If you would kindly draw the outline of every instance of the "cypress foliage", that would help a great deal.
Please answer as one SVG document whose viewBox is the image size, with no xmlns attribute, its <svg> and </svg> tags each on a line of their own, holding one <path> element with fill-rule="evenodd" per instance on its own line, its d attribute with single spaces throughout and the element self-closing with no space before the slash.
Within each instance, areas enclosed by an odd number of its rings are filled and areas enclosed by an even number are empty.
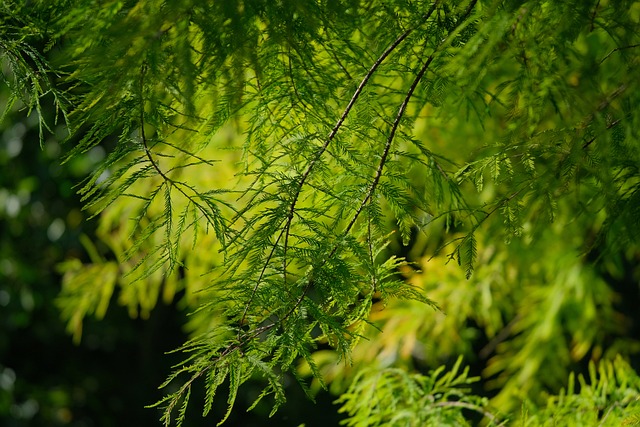
<svg viewBox="0 0 640 427">
<path fill-rule="evenodd" d="M 186 360 L 167 379 L 168 395 L 159 403 L 165 425 L 182 424 L 193 386 L 205 385 L 204 416 L 225 387 L 229 415 L 242 384 L 257 376 L 265 382 L 257 402 L 269 396 L 274 413 L 285 400 L 284 376 L 292 373 L 305 389 L 330 381 L 353 425 L 460 425 L 464 409 L 475 411 L 497 426 L 523 399 L 533 406 L 520 416 L 522 425 L 535 425 L 548 412 L 580 425 L 569 409 L 595 403 L 613 368 L 608 360 L 592 371 L 591 384 L 562 394 L 541 410 L 536 395 L 562 387 L 571 363 L 598 352 L 624 329 L 612 304 L 613 292 L 599 272 L 619 274 L 640 255 L 640 155 L 638 143 L 638 59 L 640 7 L 633 1 L 518 2 L 491 0 L 450 1 L 339 1 L 301 0 L 224 2 L 166 0 L 85 2 L 4 2 L 0 38 L 4 80 L 12 90 L 4 112 L 21 105 L 39 114 L 43 134 L 51 121 L 64 120 L 69 130 L 70 158 L 100 145 L 111 147 L 109 156 L 79 188 L 89 213 L 100 218 L 100 239 L 110 247 L 109 255 L 92 250 L 92 265 L 68 262 L 59 303 L 71 333 L 80 340 L 83 316 L 103 316 L 114 291 L 134 316 L 148 314 L 159 300 L 171 301 L 180 291 L 192 311 L 192 339 L 181 348 Z M 470 331 L 464 324 L 474 322 L 490 341 L 478 357 L 488 360 L 485 373 L 501 391 L 491 403 L 501 409 L 500 416 L 462 385 L 471 381 L 458 362 L 451 371 L 420 375 L 398 370 L 422 358 L 426 366 L 473 350 L 446 335 L 445 322 L 455 331 Z M 637 375 L 621 361 L 614 362 L 618 387 L 599 403 L 601 421 L 613 422 L 638 393 L 624 381 L 637 381 Z M 377 383 L 378 406 L 361 407 Z M 56 117 L 41 114 L 43 99 L 56 105 Z M 418 342 L 441 346 L 430 360 Z M 462 278 L 445 266 L 447 258 L 461 265 Z M 379 339 L 378 327 L 398 339 L 392 343 Z M 403 245 L 417 264 L 398 256 Z M 393 354 L 398 366 L 382 361 L 384 354 Z M 336 358 L 349 362 L 338 370 L 332 363 Z M 390 369 L 378 373 L 364 364 Z M 632 424 L 637 409 L 624 421 Z"/>
</svg>

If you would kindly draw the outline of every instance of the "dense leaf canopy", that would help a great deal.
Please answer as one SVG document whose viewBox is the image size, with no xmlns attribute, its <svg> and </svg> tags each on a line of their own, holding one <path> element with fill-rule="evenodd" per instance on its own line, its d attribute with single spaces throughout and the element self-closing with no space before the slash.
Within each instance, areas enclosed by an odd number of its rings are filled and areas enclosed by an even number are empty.
<svg viewBox="0 0 640 427">
<path fill-rule="evenodd" d="M 62 266 L 66 281 L 57 302 L 75 340 L 80 340 L 85 316 L 104 317 L 114 294 L 133 316 L 148 316 L 159 300 L 179 299 L 192 314 L 188 328 L 193 338 L 182 347 L 186 359 L 166 381 L 167 397 L 158 403 L 165 423 L 182 423 L 192 388 L 204 386 L 204 416 L 224 388 L 230 412 L 242 384 L 253 378 L 264 380 L 262 397 L 270 397 L 274 412 L 285 399 L 285 379 L 293 375 L 310 394 L 320 385 L 340 394 L 349 425 L 461 425 L 472 410 L 493 424 L 520 417 L 523 425 L 536 425 L 554 417 L 563 423 L 632 422 L 639 418 L 637 376 L 625 361 L 637 361 L 640 236 L 640 147 L 638 143 L 640 4 L 632 1 L 341 1 L 295 0 L 234 2 L 156 0 L 3 3 L 0 39 L 4 76 L 12 94 L 4 103 L 6 112 L 22 106 L 39 115 L 42 136 L 58 121 L 67 125 L 71 159 L 102 145 L 109 154 L 79 188 L 87 211 L 99 218 L 98 244 L 85 243 L 92 263 L 71 259 Z M 581 390 L 574 390 L 570 371 L 588 366 L 590 375 L 581 376 Z M 460 367 L 460 354 L 482 375 L 481 384 Z M 569 389 L 545 406 L 544 393 L 554 394 L 569 383 Z M 43 102 L 55 104 L 54 117 L 42 113 Z M 444 364 L 452 370 L 418 374 Z"/>
</svg>

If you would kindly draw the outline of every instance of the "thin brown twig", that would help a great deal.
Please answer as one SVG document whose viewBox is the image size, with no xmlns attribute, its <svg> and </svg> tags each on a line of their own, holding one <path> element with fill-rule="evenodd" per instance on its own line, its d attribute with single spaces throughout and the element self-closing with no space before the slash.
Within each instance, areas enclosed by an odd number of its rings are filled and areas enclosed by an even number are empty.
<svg viewBox="0 0 640 427">
<path fill-rule="evenodd" d="M 625 92 L 628 86 L 625 83 L 621 84 L 599 104 L 597 108 L 597 112 L 601 111 L 608 107 L 613 101 L 616 98 L 620 95 Z M 582 147 L 584 149 L 588 148 L 591 144 L 595 141 L 596 137 L 594 137 L 584 143 Z M 591 122 L 595 117 L 596 113 L 592 113 L 586 118 L 585 123 Z M 620 120 L 617 120 L 607 125 L 606 130 L 610 129 L 618 124 Z"/>
<path fill-rule="evenodd" d="M 145 125 L 144 102 L 144 78 L 147 66 L 143 64 L 141 69 L 140 80 L 140 110 L 139 114 L 140 128 L 140 137 L 147 159 L 158 174 L 169 187 L 170 192 L 171 187 L 177 190 L 198 209 L 210 224 L 215 227 L 215 221 L 207 210 L 197 201 L 191 196 L 185 192 L 181 185 L 184 186 L 194 192 L 197 197 L 199 195 L 194 188 L 184 183 L 175 181 L 172 179 L 162 170 L 153 157 L 151 150 L 149 146 L 144 127 Z"/>
<path fill-rule="evenodd" d="M 367 237 L 368 249 L 372 271 L 372 292 L 374 295 L 377 290 L 377 281 L 375 265 L 375 258 L 373 252 L 372 240 L 371 227 L 371 218 L 370 216 L 367 225 Z"/>
<path fill-rule="evenodd" d="M 381 178 L 383 169 L 385 165 L 389 153 L 396 133 L 409 103 L 417 86 L 422 79 L 435 57 L 441 46 L 447 44 L 448 40 L 452 33 L 442 41 L 431 54 L 414 79 L 397 113 L 387 140 L 373 180 L 368 192 L 349 224 L 345 229 L 344 234 L 348 234 L 351 229 L 357 220 L 365 205 L 373 195 Z M 469 5 L 465 13 L 458 22 L 461 23 L 466 19 L 478 0 L 472 0 Z M 330 256 L 338 249 L 336 245 Z"/>
<path fill-rule="evenodd" d="M 633 44 L 635 45 L 631 45 L 615 48 L 608 53 L 600 62 L 600 64 L 601 64 L 614 53 L 618 51 L 639 47 L 640 47 L 640 44 Z"/>
<path fill-rule="evenodd" d="M 453 30 L 449 35 L 438 44 L 414 79 L 399 109 L 386 142 L 380 161 L 373 180 L 365 197 L 356 211 L 352 219 L 342 233 L 343 238 L 347 236 L 356 222 L 364 207 L 372 197 L 379 183 L 395 135 L 409 103 L 417 86 L 423 77 L 441 47 L 449 43 L 451 35 L 456 33 Z M 314 281 L 310 280 L 309 281 L 295 304 L 286 314 L 283 318 L 288 318 L 300 305 L 311 286 Z M 478 0 L 472 0 L 464 13 L 458 21 L 458 26 L 465 21 L 475 6 Z M 321 264 L 321 266 L 325 265 L 335 254 L 340 246 L 340 242 L 337 242 L 328 255 Z"/>
<path fill-rule="evenodd" d="M 298 200 L 306 181 L 310 175 L 316 164 L 326 151 L 329 145 L 333 140 L 369 81 L 373 75 L 382 63 L 411 33 L 416 27 L 407 30 L 396 39 L 378 58 L 370 68 L 362 80 L 352 96 L 347 106 L 327 137 L 324 143 L 318 150 L 315 156 L 310 162 L 298 181 L 296 191 L 292 198 L 285 225 L 283 228 L 284 232 L 283 257 L 283 267 L 285 272 L 287 268 L 286 259 L 290 230 Z M 244 319 L 248 310 L 254 299 L 261 280 L 262 275 L 257 281 L 252 291 L 250 298 L 245 307 L 243 318 Z M 265 267 L 262 271 L 266 270 L 266 266 L 270 261 L 283 234 L 281 233 L 273 244 L 271 252 L 265 261 Z M 437 1 L 423 17 L 422 21 L 427 20 L 436 8 Z M 284 276 L 286 280 L 286 272 Z"/>
<path fill-rule="evenodd" d="M 595 26 L 595 20 L 600 3 L 601 0 L 598 0 L 594 8 L 593 13 L 591 17 L 590 30 L 588 31 L 592 32 L 594 30 Z"/>
</svg>

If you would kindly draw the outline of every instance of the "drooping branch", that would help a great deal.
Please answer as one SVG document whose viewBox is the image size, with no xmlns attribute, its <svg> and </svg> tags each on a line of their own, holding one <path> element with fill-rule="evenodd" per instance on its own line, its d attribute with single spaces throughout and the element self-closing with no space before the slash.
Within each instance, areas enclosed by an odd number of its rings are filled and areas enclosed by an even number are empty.
<svg viewBox="0 0 640 427">
<path fill-rule="evenodd" d="M 398 37 L 379 57 L 371 67 L 357 88 L 347 106 L 336 124 L 329 134 L 327 138 L 303 173 L 298 183 L 297 189 L 291 203 L 285 227 L 284 245 L 283 249 L 284 253 L 284 267 L 283 271 L 286 286 L 286 256 L 291 224 L 293 220 L 294 212 L 303 187 L 315 165 L 326 151 L 330 143 L 335 137 L 367 84 L 375 72 L 385 59 L 412 33 L 415 28 L 410 28 Z M 435 10 L 438 2 L 435 2 L 426 14 L 422 18 L 421 22 L 428 20 Z"/>
<path fill-rule="evenodd" d="M 358 86 L 345 109 L 327 137 L 324 143 L 318 150 L 300 177 L 290 204 L 285 224 L 283 228 L 284 233 L 281 232 L 273 243 L 273 247 L 264 263 L 265 265 L 256 281 L 242 315 L 240 324 L 244 323 L 249 310 L 268 265 L 273 257 L 276 248 L 280 241 L 284 235 L 283 250 L 283 277 L 284 283 L 286 286 L 287 274 L 287 252 L 291 226 L 298 201 L 303 188 L 307 180 L 315 166 L 336 136 L 342 125 L 348 116 L 369 81 L 379 67 L 384 61 L 418 26 L 406 30 L 390 45 L 385 50 L 378 58 L 370 68 Z M 436 1 L 429 10 L 422 18 L 420 23 L 428 20 L 435 10 L 437 5 Z"/>
<path fill-rule="evenodd" d="M 407 107 L 418 85 L 426 73 L 441 48 L 449 44 L 452 36 L 456 34 L 455 30 L 467 19 L 476 4 L 477 0 L 472 0 L 465 12 L 458 21 L 455 28 L 437 45 L 415 77 L 400 106 L 397 113 L 390 132 L 385 144 L 382 155 L 373 179 L 368 191 L 359 206 L 351 220 L 342 232 L 342 236 L 345 237 L 349 234 L 365 206 L 371 199 L 379 183 L 393 142 L 398 129 Z M 302 302 L 309 289 L 311 288 L 313 281 L 309 280 L 304 290 L 294 305 L 283 318 L 285 319 L 295 312 Z M 336 253 L 340 246 L 340 241 L 338 241 L 320 265 L 320 268 L 326 264 Z"/>
<path fill-rule="evenodd" d="M 384 167 L 398 128 L 416 88 L 424 76 L 429 67 L 442 46 L 446 46 L 449 42 L 451 37 L 456 31 L 451 31 L 449 35 L 438 44 L 417 74 L 412 83 L 397 113 L 384 147 L 382 155 L 372 182 L 367 193 L 350 222 L 345 229 L 343 233 L 345 235 L 349 233 L 365 206 L 373 195 L 380 181 Z M 458 21 L 456 28 L 464 22 L 471 12 L 477 1 L 478 0 L 472 0 L 466 11 Z M 331 256 L 336 252 L 337 246 L 331 251 Z"/>
<path fill-rule="evenodd" d="M 220 221 L 215 219 L 207 208 L 195 198 L 202 198 L 200 193 L 190 185 L 184 182 L 175 180 L 169 177 L 154 158 L 148 140 L 145 130 L 145 98 L 144 94 L 145 76 L 147 67 L 146 63 L 142 65 L 140 72 L 139 86 L 140 109 L 139 113 L 140 131 L 140 138 L 145 155 L 155 171 L 162 178 L 163 182 L 167 187 L 167 191 L 170 197 L 171 188 L 175 189 L 186 198 L 189 202 L 193 204 L 206 220 L 214 229 L 218 238 L 223 240 L 224 235 L 216 225 Z M 207 164 L 211 163 L 193 154 L 190 155 Z M 188 194 L 185 190 L 192 191 L 193 195 Z M 167 235 L 168 240 L 170 237 L 170 228 Z M 174 147 L 173 144 L 166 143 L 166 145 Z M 184 150 L 177 148 L 179 151 L 184 152 Z M 169 241 L 169 247 L 171 242 Z"/>
</svg>

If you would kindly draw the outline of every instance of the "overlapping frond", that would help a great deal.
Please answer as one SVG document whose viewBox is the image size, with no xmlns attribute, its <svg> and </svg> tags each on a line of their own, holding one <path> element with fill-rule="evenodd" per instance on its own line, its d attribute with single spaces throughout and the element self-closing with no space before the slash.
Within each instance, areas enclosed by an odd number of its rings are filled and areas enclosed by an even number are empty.
<svg viewBox="0 0 640 427">
<path fill-rule="evenodd" d="M 457 260 L 468 282 L 483 259 L 486 272 L 495 267 L 489 250 L 508 248 L 508 242 L 550 239 L 545 233 L 569 199 L 576 200 L 575 217 L 588 217 L 591 245 L 578 243 L 577 253 L 589 253 L 596 241 L 613 254 L 637 248 L 640 212 L 637 134 L 638 79 L 633 78 L 638 59 L 637 7 L 630 2 L 547 2 L 461 1 L 328 2 L 313 0 L 218 2 L 157 0 L 88 2 L 51 9 L 37 1 L 34 27 L 48 13 L 52 45 L 60 48 L 47 60 L 27 42 L 46 37 L 29 31 L 23 7 L 2 19 L 8 24 L 0 35 L 0 47 L 12 92 L 6 110 L 19 101 L 40 113 L 40 98 L 51 95 L 71 130 L 69 159 L 98 145 L 110 147 L 110 154 L 79 189 L 90 215 L 100 216 L 100 236 L 110 249 L 109 259 L 95 259 L 91 266 L 68 262 L 60 304 L 73 332 L 79 335 L 84 315 L 102 315 L 115 287 L 133 315 L 149 313 L 159 298 L 170 300 L 182 289 L 201 323 L 184 349 L 187 359 L 167 381 L 183 382 L 160 403 L 165 424 L 182 423 L 193 386 L 205 383 L 204 415 L 210 412 L 220 387 L 227 387 L 228 417 L 240 386 L 256 375 L 266 382 L 261 398 L 272 396 L 274 411 L 284 400 L 284 379 L 302 359 L 318 379 L 325 367 L 316 360 L 316 348 L 327 345 L 346 361 L 377 317 L 398 328 L 398 324 L 371 310 L 397 297 L 437 307 L 423 286 L 412 285 L 411 264 L 388 248 L 397 244 L 409 249 L 417 233 L 436 236 L 431 256 Z M 492 336 L 512 317 L 511 329 L 522 333 L 496 351 L 489 370 L 509 393 L 531 379 L 544 361 L 532 350 L 549 332 L 547 324 L 531 321 L 520 292 L 511 296 L 522 313 L 501 313 L 484 293 L 465 282 L 452 323 L 473 319 Z M 456 392 L 459 363 L 450 374 L 418 377 L 387 370 L 379 378 L 408 394 L 411 404 L 426 404 L 425 418 L 461 422 L 461 409 L 474 409 L 494 423 L 498 420 L 483 409 L 486 403 Z M 585 283 L 602 284 L 578 263 L 561 287 L 551 280 L 531 295 L 536 307 L 544 307 L 552 319 L 577 300 L 592 302 Z M 343 400 L 356 425 L 405 422 L 413 414 L 397 406 L 356 407 L 375 376 L 361 374 Z M 378 352 L 415 356 L 414 344 L 424 332 L 411 312 L 403 326 L 408 341 L 401 351 L 376 342 Z M 574 354 L 582 354 L 598 339 L 569 325 L 565 329 L 575 340 Z M 102 287 L 94 289 L 90 278 L 98 273 L 106 276 Z M 474 314 L 473 301 L 480 301 L 487 312 Z M 211 323 L 222 332 L 212 338 Z M 527 269 L 517 264 L 514 277 Z M 584 322 L 596 323 L 591 312 Z"/>
</svg>

